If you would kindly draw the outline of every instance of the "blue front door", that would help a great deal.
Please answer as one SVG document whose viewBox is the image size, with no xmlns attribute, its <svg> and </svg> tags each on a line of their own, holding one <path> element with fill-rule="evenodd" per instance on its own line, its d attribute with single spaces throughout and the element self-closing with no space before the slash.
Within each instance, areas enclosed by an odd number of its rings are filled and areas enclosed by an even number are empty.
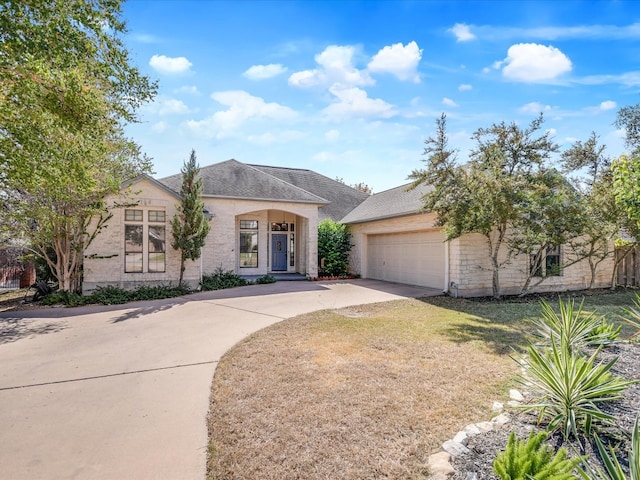
<svg viewBox="0 0 640 480">
<path fill-rule="evenodd" d="M 271 267 L 272 271 L 287 271 L 287 234 L 273 234 L 272 237 L 271 247 L 272 255 L 272 262 Z"/>
</svg>

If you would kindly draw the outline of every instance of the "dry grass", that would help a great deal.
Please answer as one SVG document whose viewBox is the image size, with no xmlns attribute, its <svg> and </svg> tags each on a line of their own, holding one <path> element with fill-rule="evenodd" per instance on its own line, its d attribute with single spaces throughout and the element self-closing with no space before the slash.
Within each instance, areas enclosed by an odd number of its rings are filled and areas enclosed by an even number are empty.
<svg viewBox="0 0 640 480">
<path fill-rule="evenodd" d="M 446 440 L 467 424 L 490 418 L 492 400 L 506 400 L 506 392 L 517 370 L 509 355 L 526 347 L 528 320 L 540 314 L 539 301 L 485 302 L 438 297 L 424 300 L 406 300 L 314 313 L 285 321 L 257 333 L 240 343 L 224 356 L 217 368 L 212 390 L 209 430 L 208 479 L 425 479 L 425 460 Z M 612 316 L 633 301 L 630 293 L 587 297 L 584 308 Z"/>
<path fill-rule="evenodd" d="M 515 365 L 505 353 L 497 353 L 480 340 L 454 342 L 448 330 L 455 326 L 483 326 L 483 319 L 416 300 L 407 300 L 334 311 L 325 311 L 288 320 L 254 335 L 237 346 L 223 358 L 217 369 L 213 387 L 210 420 L 209 479 L 309 479 L 424 478 L 426 457 L 465 424 L 489 417 L 492 400 L 503 397 L 505 383 L 515 373 Z"/>
</svg>

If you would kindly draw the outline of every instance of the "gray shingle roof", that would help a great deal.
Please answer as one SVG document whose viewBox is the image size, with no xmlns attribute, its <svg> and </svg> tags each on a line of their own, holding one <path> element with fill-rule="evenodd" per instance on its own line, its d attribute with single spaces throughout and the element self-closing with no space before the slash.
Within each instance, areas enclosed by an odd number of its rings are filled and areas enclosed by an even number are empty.
<svg viewBox="0 0 640 480">
<path fill-rule="evenodd" d="M 410 184 L 407 184 L 372 195 L 340 220 L 343 223 L 360 223 L 368 221 L 385 219 L 419 213 L 421 212 L 423 205 L 422 197 L 430 190 L 429 186 L 421 185 L 412 190 L 406 190 Z"/>
<path fill-rule="evenodd" d="M 203 196 L 208 197 L 234 198 L 275 201 L 309 203 L 323 205 L 328 204 L 328 199 L 304 188 L 277 177 L 264 170 L 231 159 L 223 162 L 200 168 L 200 176 L 203 181 Z M 174 191 L 179 192 L 182 184 L 182 173 L 157 180 Z"/>
<path fill-rule="evenodd" d="M 322 198 L 327 199 L 330 203 L 322 207 L 319 211 L 319 221 L 329 218 L 333 220 L 338 221 L 371 196 L 338 181 L 332 179 L 313 171 L 305 169 L 289 168 L 258 165 L 249 165 L 257 169 L 280 179 L 290 184 L 297 186 Z"/>
</svg>

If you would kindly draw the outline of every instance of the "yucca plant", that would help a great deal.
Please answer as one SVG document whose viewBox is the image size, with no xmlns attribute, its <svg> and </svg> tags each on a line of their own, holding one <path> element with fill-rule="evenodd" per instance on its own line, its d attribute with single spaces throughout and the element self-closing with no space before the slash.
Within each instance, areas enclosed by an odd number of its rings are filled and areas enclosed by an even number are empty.
<svg viewBox="0 0 640 480">
<path fill-rule="evenodd" d="M 583 300 L 576 310 L 574 300 L 570 299 L 565 302 L 560 298 L 558 302 L 559 306 L 558 312 L 545 301 L 541 302 L 542 317 L 536 321 L 539 336 L 542 337 L 542 343 L 547 343 L 551 340 L 556 340 L 558 344 L 566 346 L 571 352 L 582 349 L 586 345 L 602 345 L 612 342 L 620 332 L 621 327 L 617 328 L 608 324 L 604 318 L 593 313 L 583 312 Z"/>
<path fill-rule="evenodd" d="M 567 449 L 561 448 L 554 454 L 553 448 L 543 443 L 547 437 L 547 433 L 543 432 L 536 434 L 531 432 L 527 441 L 515 439 L 515 434 L 511 431 L 505 450 L 499 453 L 493 463 L 493 469 L 497 476 L 504 480 L 527 480 L 531 479 L 540 480 L 566 480 L 576 478 L 572 473 L 577 466 L 583 461 L 584 457 L 567 458 Z"/>
<path fill-rule="evenodd" d="M 629 337 L 636 340 L 640 338 L 640 295 L 636 292 L 634 302 L 634 306 L 623 310 L 626 314 L 626 316 L 622 318 L 629 324 L 637 330 Z"/>
<path fill-rule="evenodd" d="M 561 340 L 566 337 L 560 336 L 560 343 L 552 338 L 550 342 L 550 349 L 539 345 L 530 345 L 529 350 L 529 360 L 521 365 L 526 369 L 526 376 L 522 382 L 530 382 L 533 388 L 543 394 L 538 401 L 525 407 L 531 410 L 539 410 L 539 421 L 547 420 L 549 431 L 560 430 L 565 438 L 572 436 L 577 437 L 582 433 L 590 435 L 593 424 L 610 424 L 615 418 L 599 409 L 600 403 L 619 399 L 625 388 L 634 382 L 624 380 L 610 372 L 617 358 L 607 363 L 597 362 L 598 349 L 589 357 L 573 351 Z"/>
<path fill-rule="evenodd" d="M 612 447 L 607 450 L 597 435 L 595 437 L 596 445 L 604 464 L 605 472 L 599 469 L 594 472 L 592 468 L 587 467 L 586 471 L 581 469 L 579 472 L 582 478 L 586 480 L 640 480 L 640 436 L 638 419 L 636 419 L 632 434 L 631 445 L 628 461 L 629 465 L 629 475 L 628 479 Z"/>
</svg>

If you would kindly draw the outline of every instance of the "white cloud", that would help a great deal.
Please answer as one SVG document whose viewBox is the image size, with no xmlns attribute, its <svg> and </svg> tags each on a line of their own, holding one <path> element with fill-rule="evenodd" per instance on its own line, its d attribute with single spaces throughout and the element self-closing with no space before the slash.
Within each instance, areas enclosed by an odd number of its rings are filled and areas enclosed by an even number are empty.
<svg viewBox="0 0 640 480">
<path fill-rule="evenodd" d="M 453 100 L 446 97 L 445 96 L 442 100 L 442 104 L 446 106 L 453 107 L 458 107 L 459 105 L 454 101 Z"/>
<path fill-rule="evenodd" d="M 315 154 L 312 158 L 315 162 L 319 162 L 319 163 L 323 162 L 327 162 L 331 157 L 331 156 L 328 152 L 324 151 Z"/>
<path fill-rule="evenodd" d="M 380 99 L 373 99 L 369 98 L 366 91 L 356 87 L 343 87 L 338 85 L 334 85 L 328 90 L 339 100 L 327 107 L 323 110 L 326 115 L 333 118 L 340 119 L 347 117 L 372 117 L 389 118 L 397 114 L 392 105 Z"/>
<path fill-rule="evenodd" d="M 192 120 L 187 122 L 187 127 L 195 133 L 210 137 L 222 138 L 230 135 L 247 121 L 263 119 L 270 120 L 288 120 L 296 117 L 296 112 L 290 108 L 274 102 L 268 103 L 261 98 L 253 96 L 244 91 L 222 91 L 211 94 L 212 99 L 229 108 L 217 112 L 201 121 Z"/>
<path fill-rule="evenodd" d="M 243 73 L 243 76 L 251 80 L 262 80 L 274 77 L 283 73 L 288 69 L 279 64 L 269 64 L 267 65 L 256 65 L 252 66 Z"/>
<path fill-rule="evenodd" d="M 155 123 L 151 128 L 153 132 L 157 133 L 161 133 L 167 130 L 168 126 L 166 122 L 162 121 Z"/>
<path fill-rule="evenodd" d="M 158 96 L 153 103 L 143 106 L 143 111 L 146 112 L 157 115 L 179 115 L 192 112 L 187 105 L 180 100 L 164 96 Z"/>
<path fill-rule="evenodd" d="M 554 128 L 548 128 L 550 129 L 546 129 L 546 133 L 553 137 L 554 136 L 557 134 L 557 130 Z"/>
<path fill-rule="evenodd" d="M 617 103 L 614 101 L 609 101 L 604 101 L 600 103 L 600 109 L 604 111 L 614 109 L 617 107 Z"/>
<path fill-rule="evenodd" d="M 327 131 L 324 136 L 327 141 L 332 143 L 333 142 L 337 141 L 340 137 L 340 133 L 339 131 L 335 129 L 330 129 L 332 130 Z"/>
<path fill-rule="evenodd" d="M 420 81 L 420 77 L 416 70 L 422 56 L 422 49 L 420 49 L 414 40 L 405 46 L 401 43 L 394 44 L 390 46 L 386 46 L 377 52 L 367 66 L 370 72 L 380 72 L 391 73 L 399 79 L 403 81 L 408 80 L 418 83 Z"/>
<path fill-rule="evenodd" d="M 460 84 L 458 88 L 459 91 L 468 91 L 472 90 L 472 85 L 468 84 Z"/>
<path fill-rule="evenodd" d="M 503 62 L 507 65 L 502 69 L 503 76 L 511 80 L 526 82 L 541 82 L 554 80 L 559 76 L 572 70 L 572 64 L 569 58 L 558 49 L 552 46 L 547 46 L 531 43 L 513 44 L 508 50 L 507 56 Z"/>
<path fill-rule="evenodd" d="M 293 73 L 288 80 L 290 85 L 302 88 L 317 86 L 325 86 L 337 83 L 347 86 L 358 86 L 371 85 L 375 83 L 366 70 L 360 70 L 355 67 L 353 63 L 353 58 L 356 53 L 356 48 L 352 46 L 339 46 L 333 45 L 328 47 L 321 53 L 315 56 L 315 60 L 318 65 L 316 69 L 302 71 Z"/>
<path fill-rule="evenodd" d="M 179 74 L 188 72 L 192 64 L 186 57 L 168 57 L 164 55 L 156 55 L 158 54 L 152 56 L 148 64 L 157 71 L 161 73 L 170 74 Z"/>
<path fill-rule="evenodd" d="M 465 24 L 457 23 L 452 27 L 448 31 L 453 33 L 456 36 L 457 42 L 463 42 L 472 40 L 476 38 L 476 37 L 471 31 L 469 26 Z"/>
<path fill-rule="evenodd" d="M 192 95 L 200 95 L 200 91 L 198 90 L 197 86 L 193 85 L 185 85 L 173 90 L 173 93 L 184 93 Z"/>
<path fill-rule="evenodd" d="M 548 105 L 544 105 L 538 102 L 530 102 L 520 107 L 519 111 L 523 113 L 537 115 L 543 112 L 550 111 L 552 107 Z"/>
</svg>

